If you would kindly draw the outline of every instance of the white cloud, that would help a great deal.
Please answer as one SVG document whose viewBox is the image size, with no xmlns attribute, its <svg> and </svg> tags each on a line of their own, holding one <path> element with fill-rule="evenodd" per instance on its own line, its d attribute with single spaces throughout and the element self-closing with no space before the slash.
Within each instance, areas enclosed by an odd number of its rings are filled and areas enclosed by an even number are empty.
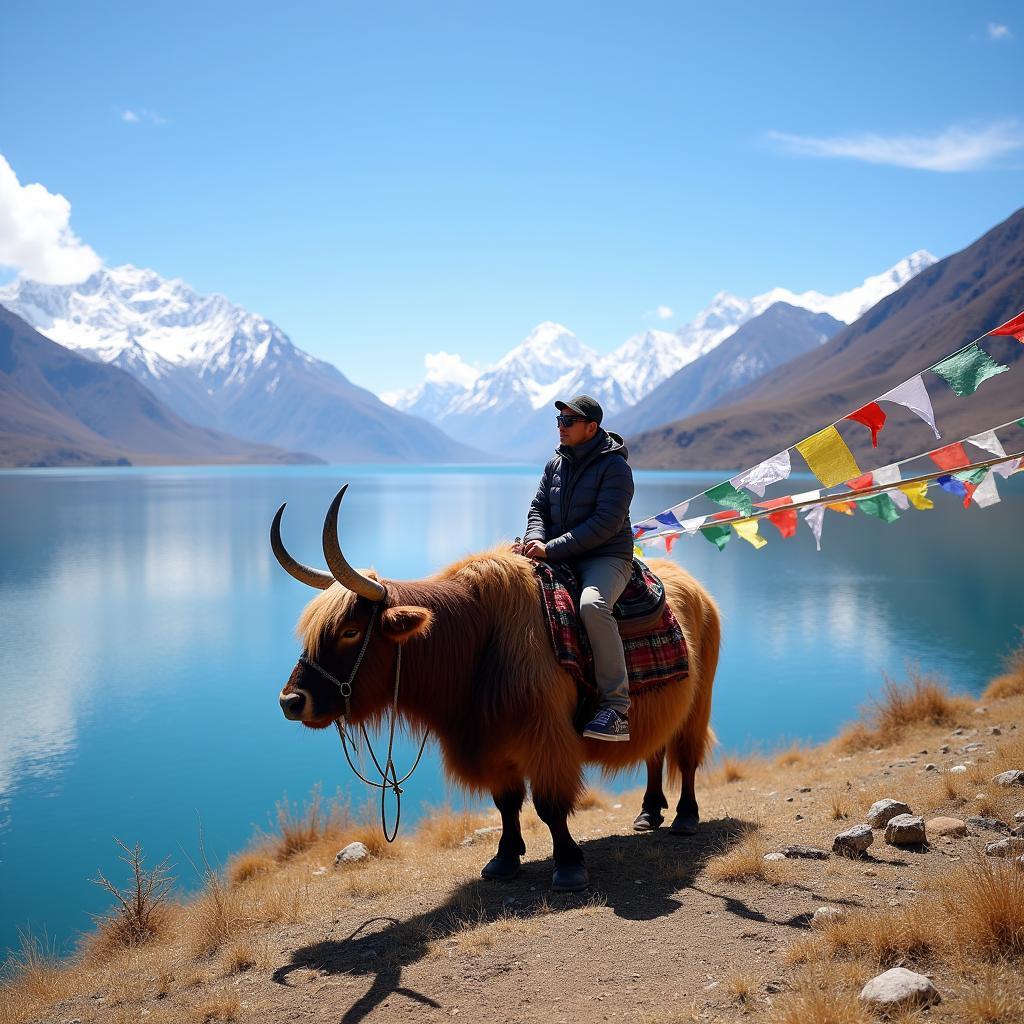
<svg viewBox="0 0 1024 1024">
<path fill-rule="evenodd" d="M 21 184 L 7 160 L 0 154 L 0 266 L 11 268 L 28 278 L 47 284 L 66 284 L 80 282 L 99 269 L 102 263 L 95 251 L 75 236 L 69 226 L 71 205 L 63 195 L 50 193 L 42 184 Z"/>
<path fill-rule="evenodd" d="M 137 123 L 141 120 L 139 116 L 134 110 L 126 110 L 122 112 L 121 117 L 122 121 L 133 124 Z"/>
<path fill-rule="evenodd" d="M 154 111 L 142 108 L 136 109 L 127 109 L 122 112 L 120 117 L 123 122 L 130 124 L 138 124 L 144 121 L 156 125 L 161 125 L 166 124 L 168 119 Z"/>
<path fill-rule="evenodd" d="M 467 388 L 472 386 L 479 376 L 481 371 L 477 368 L 463 361 L 462 356 L 441 351 L 433 353 L 427 353 L 424 357 L 424 361 L 427 371 L 426 378 L 427 382 L 442 383 L 456 383 Z"/>
<path fill-rule="evenodd" d="M 987 27 L 989 38 L 993 40 L 1008 39 L 1013 38 L 1013 34 L 1007 25 L 989 22 Z"/>
<path fill-rule="evenodd" d="M 872 133 L 834 137 L 810 137 L 771 131 L 767 136 L 796 155 L 854 159 L 870 163 L 943 172 L 955 172 L 982 169 L 1002 156 L 1024 147 L 1024 131 L 1018 121 L 1009 120 L 993 123 L 984 127 L 952 126 L 934 135 L 884 136 Z"/>
<path fill-rule="evenodd" d="M 658 317 L 663 320 L 671 319 L 674 315 L 672 308 L 666 305 L 658 305 L 656 312 Z"/>
</svg>

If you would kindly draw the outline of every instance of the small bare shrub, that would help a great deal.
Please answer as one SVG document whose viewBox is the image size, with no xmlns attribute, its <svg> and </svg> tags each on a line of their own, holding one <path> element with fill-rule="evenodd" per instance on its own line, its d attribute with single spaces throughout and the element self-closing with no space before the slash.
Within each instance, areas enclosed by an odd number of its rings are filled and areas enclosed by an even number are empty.
<svg viewBox="0 0 1024 1024">
<path fill-rule="evenodd" d="M 988 960 L 1024 957 L 1024 870 L 1011 861 L 980 857 L 960 865 L 939 880 L 938 890 L 957 940 L 965 948 Z"/>
<path fill-rule="evenodd" d="M 99 870 L 93 881 L 116 899 L 117 905 L 112 913 L 96 918 L 97 931 L 88 944 L 88 953 L 102 958 L 110 955 L 118 949 L 134 947 L 147 943 L 165 931 L 168 918 L 166 902 L 174 882 L 169 870 L 169 857 L 150 869 L 145 868 L 141 845 L 137 842 L 132 849 L 115 836 L 114 841 L 122 852 L 120 859 L 131 869 L 131 882 L 123 888 L 116 885 Z"/>
<path fill-rule="evenodd" d="M 416 838 L 428 846 L 435 849 L 446 850 L 456 848 L 477 828 L 482 826 L 485 820 L 481 814 L 465 810 L 457 811 L 446 805 L 427 810 L 416 831 Z"/>
<path fill-rule="evenodd" d="M 240 1004 L 238 996 L 233 993 L 224 992 L 203 1000 L 191 1009 L 192 1020 L 198 1024 L 209 1024 L 216 1021 L 234 1021 L 238 1013 Z"/>
<path fill-rule="evenodd" d="M 250 851 L 239 854 L 231 860 L 228 869 L 228 876 L 231 883 L 237 885 L 274 871 L 275 865 L 275 860 L 267 854 L 259 851 Z"/>
<path fill-rule="evenodd" d="M 599 790 L 589 786 L 584 789 L 579 798 L 576 805 L 576 811 L 584 811 L 594 809 L 607 809 L 609 806 L 609 800 L 606 794 Z"/>
<path fill-rule="evenodd" d="M 772 861 L 764 861 L 764 855 L 771 851 L 765 839 L 757 832 L 749 832 L 731 849 L 719 856 L 713 858 L 707 863 L 706 872 L 712 880 L 722 882 L 726 881 L 733 882 L 752 880 L 761 880 L 773 885 L 781 883 L 783 879 L 783 867 L 786 862 Z"/>
<path fill-rule="evenodd" d="M 1022 641 L 1006 658 L 1004 664 L 1004 673 L 992 681 L 985 690 L 983 695 L 985 699 L 1001 699 L 1024 694 L 1024 626 L 1021 630 Z"/>
<path fill-rule="evenodd" d="M 775 757 L 774 762 L 777 767 L 784 768 L 792 767 L 807 761 L 807 752 L 799 743 L 794 743 L 789 747 L 779 752 Z"/>
<path fill-rule="evenodd" d="M 733 783 L 741 780 L 746 777 L 746 767 L 742 761 L 738 759 L 730 757 L 723 757 L 721 764 L 721 772 L 723 781 L 727 783 Z"/>
<path fill-rule="evenodd" d="M 303 806 L 294 805 L 285 797 L 276 804 L 277 834 L 271 840 L 270 846 L 273 856 L 279 861 L 288 860 L 304 852 L 328 837 L 340 837 L 344 825 L 348 823 L 348 814 L 335 803 L 325 810 L 319 786 L 316 786 Z"/>
</svg>

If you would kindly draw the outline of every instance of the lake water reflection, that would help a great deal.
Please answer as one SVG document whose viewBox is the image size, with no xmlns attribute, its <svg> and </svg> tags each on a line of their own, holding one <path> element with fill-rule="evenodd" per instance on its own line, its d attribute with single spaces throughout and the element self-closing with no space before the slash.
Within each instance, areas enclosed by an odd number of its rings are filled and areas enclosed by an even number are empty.
<svg viewBox="0 0 1024 1024">
<path fill-rule="evenodd" d="M 283 793 L 301 800 L 319 780 L 329 795 L 340 785 L 359 804 L 366 796 L 347 774 L 333 733 L 312 734 L 282 720 L 276 694 L 295 662 L 294 622 L 311 593 L 279 570 L 266 540 L 273 511 L 286 499 L 285 540 L 295 557 L 319 565 L 322 517 L 340 481 L 350 481 L 341 531 L 349 559 L 397 578 L 422 577 L 466 553 L 522 533 L 540 466 L 409 470 L 360 466 L 0 472 L 3 537 L 0 562 L 0 866 L 3 879 L 0 948 L 14 944 L 18 925 L 43 929 L 63 948 L 107 901 L 86 879 L 118 868 L 112 836 L 141 841 L 153 861 L 171 853 L 186 887 L 195 883 L 182 849 L 194 854 L 201 821 L 209 855 L 222 860 L 265 825 Z M 1019 583 L 1024 563 L 1019 542 L 1024 476 L 1000 485 L 1005 501 L 989 510 L 963 510 L 953 497 L 939 493 L 933 513 L 909 513 L 897 524 L 827 514 L 821 554 L 805 527 L 785 543 L 766 525 L 769 546 L 758 552 L 736 540 L 721 554 L 700 538 L 679 540 L 672 554 L 706 584 L 722 606 L 725 642 L 715 690 L 713 724 L 725 749 L 771 748 L 789 740 L 826 738 L 880 687 L 885 674 L 901 677 L 909 660 L 944 676 L 958 689 L 977 692 L 997 669 L 1024 619 Z M 634 509 L 638 517 L 660 510 L 722 478 L 697 474 L 639 472 Z M 407 790 L 404 820 L 448 796 L 435 758 L 429 756 Z M 415 752 L 404 742 L 397 758 L 400 768 Z"/>
</svg>

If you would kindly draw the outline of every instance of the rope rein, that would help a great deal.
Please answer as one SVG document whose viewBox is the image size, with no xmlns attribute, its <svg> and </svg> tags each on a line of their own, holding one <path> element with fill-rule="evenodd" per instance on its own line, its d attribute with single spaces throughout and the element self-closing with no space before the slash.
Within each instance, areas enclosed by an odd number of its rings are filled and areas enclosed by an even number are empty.
<svg viewBox="0 0 1024 1024">
<path fill-rule="evenodd" d="M 387 757 L 383 769 L 373 750 L 365 725 L 359 724 L 368 751 L 381 781 L 377 782 L 364 776 L 353 762 L 349 749 L 349 742 L 355 749 L 355 742 L 349 739 L 341 719 L 334 720 L 346 760 L 357 779 L 381 792 L 381 823 L 385 840 L 390 844 L 396 839 L 400 827 L 402 786 L 412 775 L 420 763 L 430 731 L 425 730 L 418 752 L 411 768 L 402 778 L 398 778 L 393 758 L 393 746 L 398 713 L 398 701 L 400 684 L 402 645 L 397 644 L 394 691 L 389 726 Z M 353 682 L 367 650 L 380 607 L 375 605 L 358 655 L 347 680 L 339 680 L 314 660 L 303 653 L 299 659 L 300 663 L 317 672 L 337 687 L 345 702 L 344 722 L 348 722 L 351 717 L 350 699 L 353 691 Z M 389 790 L 395 794 L 396 816 L 393 830 L 389 831 L 387 820 L 386 800 Z"/>
</svg>

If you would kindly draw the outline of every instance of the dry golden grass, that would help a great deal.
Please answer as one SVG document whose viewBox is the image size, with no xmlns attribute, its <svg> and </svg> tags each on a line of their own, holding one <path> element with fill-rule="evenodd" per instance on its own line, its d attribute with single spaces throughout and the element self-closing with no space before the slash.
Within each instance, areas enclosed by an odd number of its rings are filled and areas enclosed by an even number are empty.
<svg viewBox="0 0 1024 1024">
<path fill-rule="evenodd" d="M 205 999 L 191 1009 L 191 1020 L 199 1024 L 209 1024 L 216 1021 L 234 1021 L 237 1016 L 240 1004 L 238 996 L 233 993 L 223 992 Z"/>
<path fill-rule="evenodd" d="M 789 747 L 776 754 L 774 759 L 774 763 L 777 767 L 784 768 L 792 767 L 806 762 L 808 757 L 808 751 L 798 743 L 794 743 Z"/>
<path fill-rule="evenodd" d="M 414 837 L 428 848 L 442 850 L 447 850 L 459 847 L 464 839 L 473 835 L 474 829 L 485 826 L 487 819 L 481 813 L 464 810 L 454 810 L 448 805 L 427 809 Z"/>
<path fill-rule="evenodd" d="M 984 699 L 994 700 L 1007 698 L 1024 694 L 1024 628 L 1021 629 L 1022 643 L 1006 657 L 1004 665 L 1004 673 L 989 683 L 983 694 Z"/>
<path fill-rule="evenodd" d="M 938 891 L 942 905 L 948 916 L 947 927 L 951 929 L 958 944 L 966 950 L 987 960 L 1024 957 L 1024 870 L 1011 861 L 980 856 L 959 865 L 939 880 Z"/>
<path fill-rule="evenodd" d="M 42 1009 L 74 991 L 77 980 L 77 973 L 74 967 L 60 965 L 44 941 L 25 933 L 19 933 L 20 949 L 10 955 L 4 964 L 0 979 L 0 1024 L 20 1024 L 36 1017 Z"/>
<path fill-rule="evenodd" d="M 834 793 L 830 795 L 830 809 L 831 819 L 835 821 L 842 820 L 849 818 L 851 813 L 851 809 L 849 801 L 845 795 L 840 793 Z"/>
<path fill-rule="evenodd" d="M 1003 974 L 990 967 L 974 981 L 974 987 L 965 996 L 960 1005 L 960 1019 L 966 1024 L 1017 1024 L 1024 1019 L 1024 1000 L 1019 993 L 1008 992 L 1007 981 Z"/>
<path fill-rule="evenodd" d="M 730 757 L 723 757 L 720 766 L 720 776 L 723 781 L 727 783 L 731 783 L 739 781 L 747 777 L 747 765 L 741 760 Z"/>
<path fill-rule="evenodd" d="M 610 805 L 610 801 L 607 794 L 593 787 L 588 786 L 584 789 L 577 802 L 576 808 L 577 812 L 595 809 L 607 810 Z"/>
<path fill-rule="evenodd" d="M 889 745 L 902 738 L 909 728 L 916 725 L 955 725 L 965 720 L 975 704 L 968 698 L 951 694 L 944 683 L 911 670 L 908 684 L 900 685 L 889 679 L 885 680 L 882 697 L 869 704 L 864 711 L 864 720 L 853 723 L 842 732 L 836 742 L 839 749 L 848 753 Z"/>
<path fill-rule="evenodd" d="M 347 808 L 335 802 L 325 809 L 319 787 L 315 787 L 306 803 L 301 807 L 294 805 L 285 797 L 276 804 L 277 834 L 268 841 L 269 851 L 276 860 L 283 861 L 295 857 L 326 839 L 340 839 L 345 826 L 351 822 Z"/>
<path fill-rule="evenodd" d="M 725 990 L 733 1001 L 746 1010 L 752 1009 L 756 1001 L 757 983 L 756 979 L 749 974 L 737 973 L 726 979 Z"/>
<path fill-rule="evenodd" d="M 223 973 L 228 976 L 245 972 L 255 967 L 268 965 L 270 961 L 269 954 L 265 947 L 245 940 L 234 942 L 225 952 L 222 959 Z"/>
<path fill-rule="evenodd" d="M 785 861 L 764 861 L 764 854 L 771 852 L 767 841 L 758 832 L 748 832 L 733 848 L 722 854 L 709 860 L 705 870 L 710 879 L 720 882 L 731 882 L 759 880 L 775 885 L 782 883 L 787 874 Z"/>
<path fill-rule="evenodd" d="M 856 998 L 857 993 L 846 989 L 837 984 L 837 980 L 824 972 L 801 978 L 793 991 L 779 997 L 772 1009 L 769 1020 L 774 1024 L 873 1024 L 874 1018 Z"/>
<path fill-rule="evenodd" d="M 240 884 L 274 871 L 275 860 L 265 852 L 259 850 L 243 852 L 232 859 L 228 866 L 228 879 L 233 884 Z"/>
</svg>

